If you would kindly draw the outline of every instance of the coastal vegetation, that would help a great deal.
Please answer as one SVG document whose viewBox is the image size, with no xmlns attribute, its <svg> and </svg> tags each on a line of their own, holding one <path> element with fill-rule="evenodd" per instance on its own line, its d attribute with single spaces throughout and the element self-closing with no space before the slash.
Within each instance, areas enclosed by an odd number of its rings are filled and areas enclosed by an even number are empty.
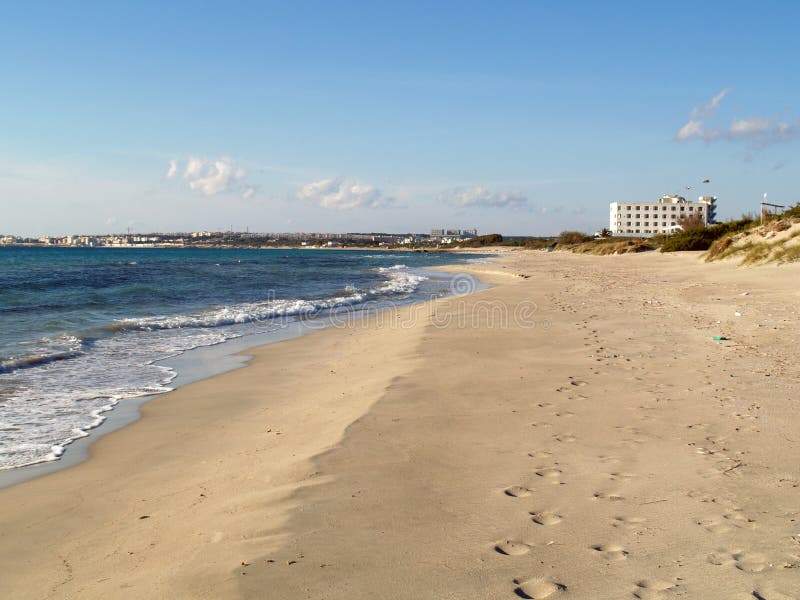
<svg viewBox="0 0 800 600">
<path fill-rule="evenodd" d="M 659 238 L 653 238 L 661 242 L 660 246 L 661 252 L 690 251 L 699 251 L 708 250 L 714 242 L 725 236 L 745 230 L 751 227 L 754 222 L 751 217 L 745 216 L 738 220 L 729 221 L 705 227 L 701 224 L 697 226 L 689 226 L 677 233 Z"/>
<path fill-rule="evenodd" d="M 469 239 L 459 241 L 455 244 L 462 248 L 472 248 L 498 245 L 502 244 L 504 240 L 502 235 L 496 233 L 494 234 L 484 235 Z"/>
<path fill-rule="evenodd" d="M 739 218 L 707 226 L 698 219 L 688 218 L 681 221 L 682 230 L 670 235 L 655 236 L 650 238 L 594 236 L 578 231 L 563 231 L 556 237 L 507 239 L 497 245 L 521 247 L 526 249 L 557 250 L 581 254 L 604 255 L 634 253 L 658 250 L 664 253 L 686 251 L 705 251 L 704 260 L 738 259 L 743 264 L 781 263 L 800 261 L 800 203 L 777 215 L 766 215 L 763 221 L 754 215 L 743 215 Z"/>
<path fill-rule="evenodd" d="M 794 262 L 800 260 L 800 206 L 796 206 L 779 217 L 767 220 L 762 224 L 754 223 L 747 229 L 729 233 L 715 240 L 706 253 L 705 260 L 710 261 L 726 259 L 738 259 L 742 265 L 753 264 Z"/>
<path fill-rule="evenodd" d="M 579 231 L 562 231 L 559 235 L 557 239 L 558 244 L 563 245 L 578 244 L 591 241 L 595 238 L 594 237 Z"/>
</svg>

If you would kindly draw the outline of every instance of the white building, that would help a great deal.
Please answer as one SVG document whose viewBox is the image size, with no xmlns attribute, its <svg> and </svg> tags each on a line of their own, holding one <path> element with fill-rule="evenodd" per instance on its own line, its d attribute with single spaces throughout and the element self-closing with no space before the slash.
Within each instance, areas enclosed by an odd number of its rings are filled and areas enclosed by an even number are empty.
<svg viewBox="0 0 800 600">
<path fill-rule="evenodd" d="M 704 225 L 713 224 L 715 217 L 716 197 L 702 196 L 695 202 L 688 201 L 681 196 L 673 195 L 664 195 L 657 202 L 647 203 L 622 203 L 614 202 L 610 203 L 610 229 L 613 235 L 622 236 L 650 237 L 654 235 L 672 233 L 682 229 L 681 223 L 683 219 L 699 217 Z"/>
<path fill-rule="evenodd" d="M 442 238 L 449 237 L 447 238 L 465 239 L 475 237 L 479 234 L 477 229 L 451 229 L 437 228 L 435 229 L 431 229 L 430 238 Z"/>
</svg>

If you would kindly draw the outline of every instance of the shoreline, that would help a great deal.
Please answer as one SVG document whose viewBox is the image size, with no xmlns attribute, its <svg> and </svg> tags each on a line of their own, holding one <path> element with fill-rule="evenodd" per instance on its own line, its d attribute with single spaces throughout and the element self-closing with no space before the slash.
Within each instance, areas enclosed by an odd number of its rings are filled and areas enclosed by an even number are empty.
<svg viewBox="0 0 800 600">
<path fill-rule="evenodd" d="M 358 354 L 373 362 L 375 349 L 387 353 L 385 345 L 374 342 L 366 346 L 353 338 L 362 331 L 393 338 L 390 354 L 396 361 L 411 360 L 420 329 L 396 324 L 414 322 L 434 300 L 386 310 L 345 328 L 329 327 L 277 344 L 267 344 L 248 350 L 251 357 L 244 367 L 186 385 L 142 405 L 140 419 L 96 440 L 88 449 L 89 459 L 76 465 L 0 490 L 0 561 L 21 577 L 18 584 L 11 577 L 0 582 L 0 593 L 18 598 L 58 597 L 58 590 L 72 581 L 72 561 L 63 561 L 61 552 L 42 558 L 40 551 L 51 534 L 49 527 L 34 536 L 11 507 L 35 519 L 38 513 L 64 513 L 63 501 L 93 520 L 123 528 L 109 538 L 107 533 L 83 528 L 84 517 L 62 520 L 71 533 L 64 536 L 68 545 L 84 545 L 86 535 L 94 539 L 93 544 L 116 543 L 115 539 L 135 539 L 139 524 L 157 516 L 142 513 L 131 494 L 150 496 L 154 488 L 159 498 L 171 497 L 176 474 L 185 480 L 184 464 L 196 462 L 192 457 L 198 454 L 190 497 L 181 498 L 183 507 L 172 515 L 177 518 L 183 509 L 219 502 L 224 508 L 214 507 L 214 514 L 236 514 L 235 502 L 212 492 L 207 478 L 227 479 L 222 463 L 233 466 L 248 449 L 238 447 L 239 435 L 207 438 L 215 423 L 235 422 L 249 431 L 249 438 L 266 437 L 255 453 L 268 452 L 277 464 L 265 466 L 272 488 L 258 493 L 276 506 L 270 517 L 275 527 L 285 520 L 287 507 L 279 506 L 300 486 L 310 484 L 308 464 L 310 458 L 338 444 L 347 426 L 364 415 L 393 377 L 388 373 L 369 382 L 348 378 L 344 388 L 363 397 L 345 411 L 338 407 L 338 398 L 328 398 L 326 377 L 336 374 L 336 369 L 317 368 L 311 393 L 306 382 L 301 385 L 309 396 L 298 404 L 285 397 L 282 404 L 260 398 L 264 369 L 274 374 L 265 378 L 275 386 L 291 387 L 299 383 L 307 361 L 315 366 L 340 364 L 332 350 L 344 343 L 349 346 L 349 355 Z M 330 414 L 294 439 L 291 447 L 278 448 L 287 431 L 327 404 L 331 405 Z M 27 588 L 30 580 L 22 574 L 30 568 L 40 570 L 43 558 L 52 576 L 37 589 Z M 223 538 L 235 547 L 243 545 L 237 536 L 219 531 L 207 533 L 206 547 L 214 548 Z M 174 434 L 180 439 L 178 456 L 165 458 L 160 452 Z M 219 397 L 236 388 L 238 397 L 246 399 L 246 404 L 226 405 Z M 253 426 L 253 416 L 270 413 L 277 424 L 270 427 Z M 237 464 L 237 475 L 217 492 L 229 492 L 243 484 Z M 284 371 L 293 369 L 286 355 L 300 354 L 304 364 L 294 365 L 294 376 L 287 379 Z M 200 569 L 180 585 L 194 586 L 209 575 Z M 85 487 L 102 489 L 103 501 L 83 496 Z M 99 583 L 106 568 L 91 561 L 84 566 L 96 572 Z M 214 570 L 215 587 L 230 567 L 226 564 L 223 570 Z M 142 458 L 162 465 L 141 470 Z M 212 589 L 191 592 L 204 597 L 216 597 Z M 164 536 L 164 541 L 186 539 L 184 534 Z M 34 506 L 19 499 L 33 497 L 43 506 Z M 144 596 L 159 597 L 158 584 Z M 107 592 L 94 591 L 84 597 L 103 597 Z M 121 481 L 123 473 L 134 475 L 133 481 Z M 235 517 L 226 527 L 237 527 Z M 183 540 L 173 550 L 185 549 Z M 151 567 L 161 571 L 161 560 Z M 162 473 L 166 461 L 168 476 Z M 313 346 L 314 355 L 305 349 Z"/>
<path fill-rule="evenodd" d="M 58 458 L 7 469 L 0 469 L 0 490 L 40 477 L 79 465 L 90 457 L 92 445 L 105 436 L 115 432 L 141 419 L 144 405 L 184 386 L 231 371 L 247 367 L 252 357 L 248 352 L 269 345 L 297 338 L 336 325 L 329 323 L 321 327 L 307 327 L 304 319 L 296 319 L 271 331 L 246 335 L 207 346 L 199 346 L 155 362 L 173 370 L 176 376 L 168 385 L 170 391 L 123 399 L 103 413 L 103 421 L 96 426 L 85 430 L 86 435 L 75 438 L 65 445 L 65 450 Z M 355 314 L 357 319 L 367 318 L 377 308 L 364 305 L 353 305 L 353 313 L 347 308 L 348 322 Z M 413 300 L 403 300 L 398 304 L 388 300 L 388 310 L 407 305 L 423 304 L 430 301 L 430 297 L 421 297 Z M 468 267 L 467 263 L 453 264 L 454 270 L 441 270 L 436 267 L 419 268 L 423 273 L 450 272 L 451 278 L 457 275 L 459 266 Z M 331 319 L 332 314 L 324 313 L 313 318 L 322 320 Z"/>
<path fill-rule="evenodd" d="M 161 393 L 122 399 L 113 408 L 101 414 L 105 417 L 102 423 L 88 430 L 86 435 L 77 438 L 66 445 L 64 453 L 56 460 L 47 460 L 23 466 L 0 470 L 0 490 L 80 464 L 89 459 L 91 446 L 103 437 L 119 430 L 139 420 L 142 406 L 184 386 L 231 371 L 246 367 L 251 357 L 247 352 L 254 348 L 304 336 L 302 322 L 296 321 L 274 331 L 244 336 L 208 346 L 198 346 L 171 357 L 155 362 L 175 370 L 177 376 L 169 384 L 172 390 Z M 208 364 L 211 358 L 218 362 L 213 365 Z"/>
<path fill-rule="evenodd" d="M 800 305 L 791 267 L 742 269 L 729 265 L 699 263 L 694 256 L 634 255 L 602 257 L 519 252 L 489 264 L 457 265 L 459 272 L 482 273 L 491 289 L 402 308 L 387 322 L 375 318 L 256 349 L 248 366 L 180 388 L 143 407 L 145 418 L 96 442 L 89 462 L 0 491 L 0 558 L 7 569 L 0 591 L 14 598 L 152 598 L 169 597 L 212 598 L 307 597 L 350 598 L 570 597 L 600 600 L 678 595 L 707 598 L 791 598 L 800 580 L 800 552 L 793 537 L 800 442 L 792 441 L 797 425 L 798 369 L 791 355 Z M 732 341 L 712 341 L 720 333 Z"/>
</svg>

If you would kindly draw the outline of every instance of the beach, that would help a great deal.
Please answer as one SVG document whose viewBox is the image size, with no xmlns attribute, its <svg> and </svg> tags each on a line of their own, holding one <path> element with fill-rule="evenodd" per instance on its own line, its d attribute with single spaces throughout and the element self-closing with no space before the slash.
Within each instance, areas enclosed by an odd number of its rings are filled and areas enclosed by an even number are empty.
<svg viewBox="0 0 800 600">
<path fill-rule="evenodd" d="M 516 250 L 484 264 L 441 267 L 477 276 L 491 288 L 399 308 L 250 351 L 248 366 L 176 389 L 144 405 L 141 420 L 96 441 L 86 462 L 0 491 L 0 596 L 7 598 L 564 598 L 603 600 L 625 598 L 798 599 L 800 587 L 800 419 L 798 412 L 798 265 L 740 268 L 731 263 L 706 264 L 694 253 L 593 256 Z"/>
</svg>

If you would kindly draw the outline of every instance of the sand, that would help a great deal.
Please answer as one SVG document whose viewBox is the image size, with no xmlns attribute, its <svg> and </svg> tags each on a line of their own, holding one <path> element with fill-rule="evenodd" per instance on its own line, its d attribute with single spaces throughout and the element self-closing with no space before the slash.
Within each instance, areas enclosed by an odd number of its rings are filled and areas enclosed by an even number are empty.
<svg viewBox="0 0 800 600">
<path fill-rule="evenodd" d="M 797 266 L 739 268 L 729 263 L 703 264 L 694 254 L 603 257 L 520 251 L 469 268 L 494 287 L 470 295 L 445 299 L 255 350 L 250 366 L 181 388 L 146 405 L 141 421 L 101 439 L 83 464 L 0 491 L 0 598 L 559 598 L 590 599 L 649 598 L 800 599 L 800 381 L 796 357 L 800 303 Z"/>
</svg>

